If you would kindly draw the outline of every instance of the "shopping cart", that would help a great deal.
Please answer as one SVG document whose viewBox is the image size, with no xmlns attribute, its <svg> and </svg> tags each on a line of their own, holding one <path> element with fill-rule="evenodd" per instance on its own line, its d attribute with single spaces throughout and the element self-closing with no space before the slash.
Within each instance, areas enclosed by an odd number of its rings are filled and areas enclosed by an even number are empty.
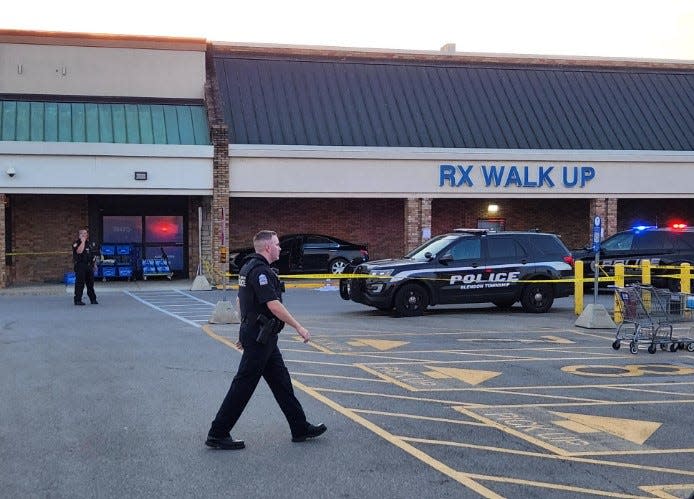
<svg viewBox="0 0 694 499">
<path fill-rule="evenodd" d="M 632 354 L 638 353 L 639 344 L 647 344 L 648 352 L 652 354 L 656 352 L 658 346 L 663 350 L 674 352 L 679 348 L 686 349 L 690 352 L 694 352 L 694 295 L 683 293 L 677 293 L 647 285 L 635 284 L 622 288 L 616 288 L 616 304 L 623 317 L 623 321 L 618 327 L 615 340 L 612 345 L 615 350 L 620 348 L 622 342 L 629 341 L 629 349 Z M 678 337 L 673 336 L 674 324 L 678 324 L 678 331 L 687 330 L 686 336 Z"/>
</svg>

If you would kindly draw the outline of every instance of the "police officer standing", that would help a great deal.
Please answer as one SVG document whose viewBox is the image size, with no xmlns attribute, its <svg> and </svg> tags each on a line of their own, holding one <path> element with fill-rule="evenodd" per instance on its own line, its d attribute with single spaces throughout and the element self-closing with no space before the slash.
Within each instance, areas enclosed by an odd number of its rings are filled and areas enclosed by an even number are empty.
<svg viewBox="0 0 694 499">
<path fill-rule="evenodd" d="M 279 259 L 280 247 L 276 232 L 264 230 L 257 233 L 253 240 L 255 253 L 246 257 L 239 273 L 239 289 L 238 300 L 242 322 L 239 331 L 239 338 L 243 353 L 237 372 L 208 433 L 206 445 L 217 449 L 241 449 L 245 447 L 243 440 L 234 440 L 229 434 L 242 413 L 262 376 L 266 381 L 289 424 L 293 442 L 301 442 L 320 435 L 327 430 L 325 424 L 315 425 L 308 423 L 302 407 L 294 394 L 290 377 L 277 344 L 279 332 L 286 323 L 295 329 L 305 342 L 309 342 L 310 334 L 289 312 L 282 303 L 282 290 L 280 281 L 269 265 Z"/>
<path fill-rule="evenodd" d="M 75 276 L 74 301 L 74 305 L 85 305 L 82 299 L 85 283 L 87 288 L 87 294 L 90 300 L 91 304 L 98 304 L 97 298 L 94 289 L 94 275 L 96 256 L 95 245 L 88 240 L 88 230 L 84 228 L 79 230 L 78 235 L 78 239 L 73 242 L 72 247 Z"/>
</svg>

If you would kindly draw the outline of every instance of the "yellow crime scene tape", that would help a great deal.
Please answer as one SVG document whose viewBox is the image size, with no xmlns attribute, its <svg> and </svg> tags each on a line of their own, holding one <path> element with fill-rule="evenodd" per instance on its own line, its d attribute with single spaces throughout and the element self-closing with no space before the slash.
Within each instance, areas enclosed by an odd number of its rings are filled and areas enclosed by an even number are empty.
<svg viewBox="0 0 694 499">
<path fill-rule="evenodd" d="M 389 281 L 398 276 L 382 276 L 366 274 L 347 274 L 317 273 L 315 274 L 287 274 L 279 275 L 280 279 L 291 280 L 311 280 L 356 279 L 382 280 Z M 675 270 L 679 272 L 664 274 L 652 274 L 651 277 L 670 279 L 680 279 L 682 275 L 680 265 L 652 265 L 650 270 Z M 70 255 L 71 251 L 51 251 L 49 252 L 8 252 L 5 256 L 35 256 L 58 255 Z M 226 273 L 218 270 L 205 259 L 203 265 L 206 273 L 215 276 L 230 278 L 237 278 L 239 274 Z M 577 278 L 573 276 L 560 279 L 537 279 L 512 281 L 518 283 L 544 283 L 577 282 Z M 598 270 L 602 275 L 598 278 L 598 282 L 613 282 L 616 278 L 608 273 L 606 268 L 614 268 L 614 265 L 599 265 Z M 449 278 L 441 278 L 412 276 L 407 280 L 440 281 L 449 281 Z M 642 273 L 625 273 L 623 278 L 640 278 Z M 631 264 L 623 264 L 624 269 L 642 269 L 641 265 Z M 584 277 L 579 280 L 585 282 L 593 282 L 595 277 Z"/>
<path fill-rule="evenodd" d="M 389 281 L 398 276 L 379 276 L 363 274 L 282 274 L 277 277 L 284 280 L 308 280 L 357 279 L 382 280 Z M 515 283 L 540 283 L 549 282 L 553 283 L 562 282 L 576 282 L 576 277 L 570 277 L 561 279 L 550 279 L 522 280 L 512 281 Z M 430 277 L 410 276 L 407 280 L 446 281 L 450 281 L 450 278 L 438 278 Z M 237 278 L 238 274 L 226 273 L 227 278 Z M 602 280 L 614 280 L 614 277 L 600 278 Z M 583 281 L 593 281 L 593 278 L 584 278 Z"/>
</svg>

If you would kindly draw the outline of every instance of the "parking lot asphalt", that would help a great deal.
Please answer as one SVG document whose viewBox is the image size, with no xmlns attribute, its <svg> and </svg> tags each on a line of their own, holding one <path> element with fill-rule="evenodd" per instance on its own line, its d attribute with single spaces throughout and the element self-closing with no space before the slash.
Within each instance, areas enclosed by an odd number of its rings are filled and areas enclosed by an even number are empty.
<svg viewBox="0 0 694 499">
<path fill-rule="evenodd" d="M 612 350 L 615 331 L 575 328 L 572 299 L 561 299 L 548 314 L 526 314 L 518 307 L 505 312 L 486 305 L 436 307 L 423 317 L 401 318 L 340 299 L 331 286 L 288 290 L 284 302 L 314 336 L 306 345 L 291 331 L 282 332 L 280 346 L 309 420 L 329 425 L 325 436 L 303 445 L 290 443 L 288 428 L 267 387 L 262 383 L 232 435 L 246 440 L 247 448 L 237 453 L 204 449 L 204 435 L 241 358 L 233 346 L 238 332 L 237 324 L 209 324 L 205 319 L 218 301 L 235 295 L 223 291 L 195 292 L 173 286 L 101 290 L 99 306 L 72 307 L 70 293 L 3 295 L 0 299 L 0 375 L 6 380 L 0 392 L 0 494 L 4 497 L 231 497 L 649 497 L 689 498 L 694 491 L 694 434 L 691 430 L 694 398 L 694 354 L 685 351 L 630 354 L 627 349 Z M 612 296 L 600 295 L 599 300 L 610 309 Z"/>
</svg>

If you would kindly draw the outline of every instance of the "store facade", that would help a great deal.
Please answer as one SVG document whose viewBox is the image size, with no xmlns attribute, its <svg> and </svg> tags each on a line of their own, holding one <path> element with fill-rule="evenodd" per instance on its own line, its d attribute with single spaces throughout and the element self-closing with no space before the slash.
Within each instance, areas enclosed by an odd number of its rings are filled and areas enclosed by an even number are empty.
<svg viewBox="0 0 694 499">
<path fill-rule="evenodd" d="M 368 242 L 371 258 L 397 257 L 433 235 L 463 226 L 525 231 L 534 228 L 559 234 L 571 249 L 588 242 L 592 217 L 601 215 L 606 236 L 636 223 L 664 225 L 672 221 L 694 222 L 694 98 L 694 62 L 548 58 L 227 44 L 194 39 L 0 31 L 0 270 L 0 286 L 57 280 L 72 267 L 69 245 L 78 227 L 86 225 L 101 244 L 132 246 L 140 259 L 166 255 L 178 277 L 192 277 L 199 265 L 213 284 L 227 268 L 222 249 L 247 246 L 256 230 L 269 227 L 283 234 L 306 232 L 327 234 L 355 242 Z"/>
<path fill-rule="evenodd" d="M 70 245 L 80 227 L 87 226 L 94 241 L 131 248 L 132 263 L 165 253 L 176 275 L 189 276 L 191 256 L 189 239 L 198 240 L 197 206 L 212 192 L 212 149 L 204 101 L 206 43 L 202 40 L 2 31 L 0 37 L 0 136 L 0 216 L 2 233 L 0 284 L 57 281 L 72 267 Z"/>
</svg>

